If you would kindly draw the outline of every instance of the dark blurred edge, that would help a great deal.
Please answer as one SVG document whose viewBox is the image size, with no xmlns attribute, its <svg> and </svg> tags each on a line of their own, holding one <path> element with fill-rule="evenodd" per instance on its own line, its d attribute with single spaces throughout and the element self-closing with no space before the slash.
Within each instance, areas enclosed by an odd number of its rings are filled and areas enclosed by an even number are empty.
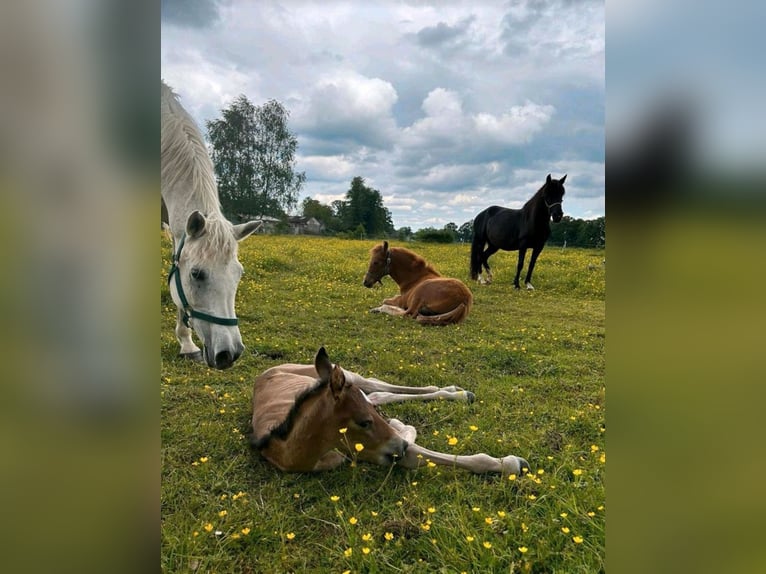
<svg viewBox="0 0 766 574">
<path fill-rule="evenodd" d="M 764 343 L 766 339 L 766 310 L 764 280 L 766 269 L 766 161 L 748 168 L 706 164 L 695 154 L 710 117 L 698 112 L 696 95 L 690 91 L 687 99 L 665 98 L 648 88 L 643 109 L 631 129 L 614 132 L 607 139 L 607 382 L 609 474 L 607 489 L 607 571 L 624 573 L 707 572 L 745 573 L 766 571 L 766 548 L 761 541 L 759 519 L 766 510 L 766 493 L 761 485 L 764 468 Z M 607 85 L 612 86 L 610 70 L 635 63 L 609 59 Z M 763 129 L 763 111 L 753 110 L 752 130 Z M 742 77 L 741 90 L 762 89 L 750 85 L 761 76 Z M 621 41 L 608 37 L 607 50 Z M 683 33 L 677 43 L 688 41 Z"/>
<path fill-rule="evenodd" d="M 157 331 L 157 234 L 159 118 L 156 103 L 159 74 L 159 2 L 29 0 L 0 6 L 0 200 L 3 216 L 1 295 L 4 399 L 0 403 L 0 444 L 3 454 L 0 475 L 0 504 L 5 512 L 0 531 L 3 548 L 0 569 L 5 572 L 145 572 L 157 569 L 159 542 L 159 416 Z"/>
</svg>

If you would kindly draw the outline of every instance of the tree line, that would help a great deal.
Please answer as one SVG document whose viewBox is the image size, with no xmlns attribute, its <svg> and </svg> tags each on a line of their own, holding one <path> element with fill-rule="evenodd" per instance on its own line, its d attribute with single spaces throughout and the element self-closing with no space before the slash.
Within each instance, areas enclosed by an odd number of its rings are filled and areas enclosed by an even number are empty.
<svg viewBox="0 0 766 574">
<path fill-rule="evenodd" d="M 223 211 L 234 222 L 261 216 L 272 216 L 286 222 L 289 212 L 297 207 L 297 199 L 307 176 L 295 169 L 295 156 L 298 146 L 297 137 L 288 130 L 289 112 L 279 101 L 271 100 L 260 106 L 254 105 L 243 94 L 223 109 L 221 118 L 206 122 L 208 140 L 218 182 L 220 199 Z M 390 211 L 385 207 L 380 191 L 368 186 L 363 177 L 355 176 L 343 198 L 326 205 L 310 197 L 305 198 L 300 207 L 304 218 L 314 218 L 321 224 L 325 234 L 353 238 L 396 238 L 401 240 L 445 243 L 472 241 L 472 220 L 459 225 L 451 222 L 440 229 L 429 227 L 414 232 L 408 227 L 395 229 Z M 605 243 L 605 217 L 586 221 L 565 216 L 560 223 L 552 224 L 549 244 L 576 247 L 603 247 Z"/>
</svg>

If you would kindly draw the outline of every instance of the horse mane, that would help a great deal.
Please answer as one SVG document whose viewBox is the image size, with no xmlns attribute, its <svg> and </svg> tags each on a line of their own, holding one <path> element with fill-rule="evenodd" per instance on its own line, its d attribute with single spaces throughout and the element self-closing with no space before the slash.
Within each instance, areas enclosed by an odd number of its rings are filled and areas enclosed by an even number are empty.
<svg viewBox="0 0 766 574">
<path fill-rule="evenodd" d="M 546 181 L 537 191 L 524 205 L 521 209 L 527 210 L 532 209 L 543 197 L 543 193 L 547 183 Z"/>
<path fill-rule="evenodd" d="M 389 251 L 409 254 L 412 258 L 409 265 L 410 269 L 434 274 L 438 276 L 442 275 L 424 258 L 418 254 L 406 248 L 400 247 L 391 247 Z"/>
<path fill-rule="evenodd" d="M 191 117 L 180 104 L 178 96 L 162 81 L 162 102 L 161 155 L 162 159 L 161 172 L 163 181 L 172 186 L 191 183 L 191 194 L 196 203 L 201 206 L 200 211 L 207 214 L 221 213 L 221 210 L 213 164 L 199 129 Z"/>
<path fill-rule="evenodd" d="M 206 241 L 196 243 L 199 247 L 195 252 L 201 260 L 208 261 L 219 260 L 236 256 L 238 249 L 238 243 L 234 237 L 233 224 L 226 219 L 220 212 L 206 217 L 205 231 L 202 237 L 206 238 Z"/>
<path fill-rule="evenodd" d="M 317 384 L 305 390 L 298 394 L 285 419 L 279 424 L 275 426 L 265 435 L 257 439 L 254 436 L 251 443 L 256 449 L 261 450 L 267 447 L 272 439 L 286 440 L 293 428 L 297 419 L 298 413 L 301 407 L 306 401 L 322 392 L 329 384 L 329 378 L 324 381 L 319 380 Z"/>
</svg>

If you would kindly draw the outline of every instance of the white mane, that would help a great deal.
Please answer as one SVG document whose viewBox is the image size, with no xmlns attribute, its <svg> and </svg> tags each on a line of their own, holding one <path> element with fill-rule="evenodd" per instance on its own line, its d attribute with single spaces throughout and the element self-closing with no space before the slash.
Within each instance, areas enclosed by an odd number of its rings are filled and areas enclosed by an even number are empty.
<svg viewBox="0 0 766 574">
<path fill-rule="evenodd" d="M 213 165 L 201 134 L 193 120 L 180 104 L 175 93 L 162 81 L 161 138 L 161 155 L 162 159 L 161 174 L 163 185 L 173 188 L 179 185 L 187 185 L 193 202 L 199 205 L 199 210 L 207 215 L 219 214 L 221 210 Z"/>
</svg>

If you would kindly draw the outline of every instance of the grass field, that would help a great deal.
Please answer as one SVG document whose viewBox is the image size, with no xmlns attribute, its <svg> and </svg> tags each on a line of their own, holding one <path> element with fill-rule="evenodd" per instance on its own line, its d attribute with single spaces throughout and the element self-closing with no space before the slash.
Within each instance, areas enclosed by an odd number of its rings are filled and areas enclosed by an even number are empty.
<svg viewBox="0 0 766 574">
<path fill-rule="evenodd" d="M 496 283 L 482 288 L 468 280 L 468 245 L 408 244 L 444 274 L 464 280 L 474 292 L 475 306 L 463 325 L 425 328 L 410 320 L 366 312 L 397 291 L 391 278 L 369 291 L 361 285 L 373 241 L 281 236 L 253 236 L 240 244 L 240 259 L 246 271 L 239 289 L 236 307 L 246 351 L 232 369 L 221 372 L 177 358 L 178 347 L 173 334 L 176 313 L 165 283 L 172 249 L 163 235 L 161 268 L 162 572 L 272 573 L 293 572 L 601 572 L 605 566 L 605 274 L 602 251 L 547 247 L 539 258 L 533 281 L 537 291 L 514 291 L 512 282 L 517 253 L 500 252 L 491 258 Z M 380 411 L 417 427 L 422 446 L 457 454 L 521 455 L 531 463 L 531 473 L 513 480 L 439 467 L 412 471 L 359 464 L 320 474 L 285 474 L 268 465 L 248 444 L 252 380 L 266 368 L 285 362 L 310 363 L 322 344 L 334 362 L 359 373 L 403 385 L 458 385 L 477 393 L 474 405 L 446 402 L 385 405 Z"/>
</svg>

